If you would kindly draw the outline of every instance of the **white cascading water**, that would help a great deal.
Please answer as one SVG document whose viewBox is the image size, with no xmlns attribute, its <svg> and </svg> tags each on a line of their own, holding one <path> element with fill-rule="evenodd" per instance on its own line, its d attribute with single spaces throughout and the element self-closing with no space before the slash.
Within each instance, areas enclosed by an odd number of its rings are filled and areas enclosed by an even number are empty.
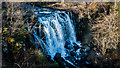
<svg viewBox="0 0 120 68">
<path fill-rule="evenodd" d="M 39 24 L 39 31 L 37 31 L 36 26 L 37 23 L 34 25 L 32 33 L 34 36 L 35 42 L 39 42 L 41 44 L 37 45 L 39 44 L 36 44 L 36 47 L 40 46 L 43 51 L 43 52 L 47 52 L 46 54 L 51 56 L 51 59 L 53 59 L 56 53 L 60 53 L 61 55 L 62 58 L 63 56 L 64 60 L 66 56 L 70 56 L 69 55 L 66 51 L 65 45 L 66 41 L 69 41 L 70 42 L 70 46 L 73 47 L 73 43 L 75 43 L 80 47 L 81 47 L 80 42 L 79 44 L 76 40 L 76 36 L 74 26 L 73 24 L 75 23 L 71 18 L 70 20 L 70 16 L 72 16 L 72 13 L 64 11 L 53 10 L 45 8 L 37 8 L 39 9 L 34 9 L 34 14 L 38 15 L 37 16 L 37 17 Z M 78 56 L 80 53 L 80 51 L 77 50 L 76 53 Z M 40 37 L 41 34 L 42 36 L 41 32 L 45 34 L 44 35 L 43 37 Z M 69 60 L 65 60 L 68 62 L 73 65 L 75 65 L 69 61 Z M 30 31 L 29 27 L 28 26 L 28 31 Z M 81 58 L 77 58 L 75 59 L 79 59 Z M 27 23 L 28 25 L 30 24 L 28 23 Z M 38 33 L 37 32 L 39 32 L 39 36 Z"/>
<path fill-rule="evenodd" d="M 64 44 L 65 46 L 65 41 L 68 40 L 72 43 L 72 42 L 76 42 L 76 37 L 74 28 L 73 23 L 70 18 L 69 15 L 70 12 L 68 12 L 68 14 L 64 11 L 59 11 L 51 12 L 45 11 L 43 12 L 42 10 L 42 13 L 39 9 L 39 12 L 35 13 L 38 14 L 38 17 L 39 24 L 42 24 L 43 26 L 43 31 L 45 35 L 45 40 L 46 38 L 44 45 L 48 53 L 48 56 L 49 54 L 52 58 L 54 57 L 56 53 L 61 53 L 62 57 L 64 57 L 66 53 L 65 51 Z M 35 28 L 34 31 L 34 35 L 36 39 L 36 41 L 40 40 L 37 38 L 39 37 L 36 33 Z M 41 15 L 44 14 L 43 16 L 39 16 L 40 15 Z"/>
</svg>

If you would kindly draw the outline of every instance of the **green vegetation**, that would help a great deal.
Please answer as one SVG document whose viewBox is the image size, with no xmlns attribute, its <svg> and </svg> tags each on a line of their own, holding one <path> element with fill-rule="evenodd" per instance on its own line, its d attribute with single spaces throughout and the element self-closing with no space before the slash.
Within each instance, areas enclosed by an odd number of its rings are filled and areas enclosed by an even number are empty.
<svg viewBox="0 0 120 68">
<path fill-rule="evenodd" d="M 3 50 L 3 62 L 4 60 L 3 65 L 5 67 L 13 67 L 17 68 L 15 67 L 23 68 L 28 67 L 26 68 L 33 67 L 37 67 L 35 66 L 41 67 L 49 65 L 51 67 L 58 67 L 58 66 L 57 62 L 52 62 L 48 61 L 47 57 L 40 51 L 40 49 L 37 50 L 33 48 L 35 43 L 35 42 L 32 41 L 32 35 L 27 31 L 26 27 L 27 17 L 29 16 L 31 19 L 30 23 L 36 22 L 36 21 L 33 15 L 31 13 L 33 12 L 30 10 L 26 10 L 22 8 L 21 9 L 21 4 L 23 3 L 3 3 L 3 12 L 4 10 L 3 15 L 4 15 L 3 18 L 3 22 L 4 22 L 2 26 L 3 30 L 2 30 Z"/>
</svg>

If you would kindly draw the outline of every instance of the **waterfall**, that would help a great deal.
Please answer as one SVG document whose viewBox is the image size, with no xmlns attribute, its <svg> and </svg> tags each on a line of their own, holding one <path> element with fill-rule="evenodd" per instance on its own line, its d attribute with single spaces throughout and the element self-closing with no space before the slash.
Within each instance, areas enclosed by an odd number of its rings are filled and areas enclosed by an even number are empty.
<svg viewBox="0 0 120 68">
<path fill-rule="evenodd" d="M 68 40 L 72 42 L 76 42 L 76 38 L 74 29 L 73 24 L 70 20 L 69 15 L 64 12 L 56 12 L 52 14 L 51 14 L 48 16 L 38 17 L 39 24 L 40 22 L 43 26 L 43 31 L 45 35 L 45 37 L 46 41 L 45 39 L 46 44 L 45 46 L 49 56 L 50 54 L 52 58 L 53 56 L 54 58 L 54 56 L 57 52 L 62 54 L 63 58 L 65 55 L 65 51 L 64 47 L 65 43 L 65 40 Z M 62 16 L 63 13 L 65 16 Z"/>
<path fill-rule="evenodd" d="M 37 49 L 39 45 L 43 51 L 44 52 L 46 52 L 46 55 L 50 55 L 52 60 L 54 60 L 54 58 L 56 54 L 57 53 L 61 54 L 61 57 L 63 57 L 65 61 L 74 66 L 76 65 L 75 60 L 80 60 L 80 57 L 78 57 L 80 54 L 80 46 L 81 48 L 80 42 L 77 42 L 76 40 L 76 36 L 74 26 L 75 22 L 69 17 L 71 16 L 72 18 L 72 13 L 70 12 L 55 10 L 44 8 L 34 8 L 34 14 L 37 15 L 37 19 L 39 23 L 39 25 L 39 27 L 35 26 L 38 25 L 37 23 L 35 24 L 33 28 L 32 33 L 34 36 L 35 42 L 37 42 L 40 44 L 36 44 L 36 47 Z M 73 57 L 74 61 L 68 58 L 68 59 L 65 57 L 71 56 L 71 51 L 74 54 L 75 52 L 75 55 L 73 55 Z M 30 31 L 29 27 L 28 26 L 28 31 Z M 30 24 L 28 23 L 27 23 L 28 25 Z"/>
</svg>

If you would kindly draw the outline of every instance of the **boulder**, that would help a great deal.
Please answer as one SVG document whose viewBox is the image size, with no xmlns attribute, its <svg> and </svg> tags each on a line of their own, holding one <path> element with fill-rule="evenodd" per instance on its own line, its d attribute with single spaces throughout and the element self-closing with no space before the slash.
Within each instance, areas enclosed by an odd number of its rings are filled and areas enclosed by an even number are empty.
<svg viewBox="0 0 120 68">
<path fill-rule="evenodd" d="M 79 45 L 77 45 L 74 41 L 73 43 L 74 47 L 73 45 L 75 51 L 79 49 L 80 48 Z"/>
<path fill-rule="evenodd" d="M 66 41 L 65 46 L 63 46 L 67 49 L 71 49 L 73 47 L 71 46 L 69 41 Z"/>
<path fill-rule="evenodd" d="M 71 51 L 70 54 L 72 56 L 76 56 L 76 53 L 73 51 Z"/>
<path fill-rule="evenodd" d="M 65 60 L 62 58 L 60 53 L 56 53 L 54 57 L 54 61 L 55 59 L 56 63 L 57 61 L 60 66 L 61 67 L 65 67 Z"/>
<path fill-rule="evenodd" d="M 47 57 L 47 60 L 53 63 L 55 61 L 52 60 L 50 55 L 45 56 Z"/>
</svg>

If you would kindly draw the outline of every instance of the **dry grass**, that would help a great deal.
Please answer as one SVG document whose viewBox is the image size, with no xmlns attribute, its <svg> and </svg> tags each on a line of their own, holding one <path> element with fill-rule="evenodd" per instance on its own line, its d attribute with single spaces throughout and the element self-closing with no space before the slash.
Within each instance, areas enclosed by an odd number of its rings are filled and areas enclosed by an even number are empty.
<svg viewBox="0 0 120 68">
<path fill-rule="evenodd" d="M 94 45 L 96 45 L 102 53 L 104 55 L 105 54 L 107 49 L 117 49 L 117 46 L 119 42 L 119 32 L 118 34 L 119 31 L 117 23 L 119 22 L 116 21 L 117 17 L 116 11 L 111 10 L 113 11 L 108 15 L 107 15 L 103 13 L 102 13 L 98 15 L 103 16 L 101 18 L 103 19 L 97 18 L 96 21 L 97 24 L 94 24 L 92 28 L 93 32 L 92 35 L 93 33 L 93 41 Z M 105 8 L 104 10 L 106 11 Z"/>
</svg>

